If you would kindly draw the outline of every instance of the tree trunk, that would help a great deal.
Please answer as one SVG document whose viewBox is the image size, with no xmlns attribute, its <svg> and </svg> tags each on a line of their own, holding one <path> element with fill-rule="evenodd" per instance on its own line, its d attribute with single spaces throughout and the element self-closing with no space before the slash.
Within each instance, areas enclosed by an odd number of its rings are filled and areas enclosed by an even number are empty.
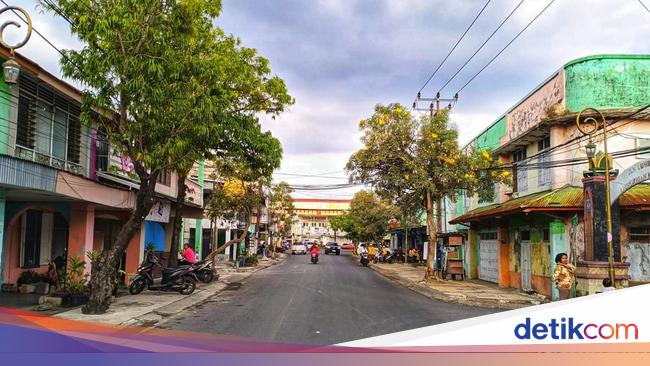
<svg viewBox="0 0 650 366">
<path fill-rule="evenodd" d="M 136 195 L 136 205 L 128 220 L 122 227 L 116 238 L 115 245 L 110 249 L 104 250 L 97 259 L 92 268 L 89 284 L 90 293 L 88 302 L 82 308 L 83 314 L 104 314 L 109 307 L 112 294 L 118 261 L 126 250 L 130 241 L 152 208 L 157 174 L 155 173 L 145 179 L 140 178 L 140 187 Z"/>
<path fill-rule="evenodd" d="M 182 217 L 184 206 L 184 202 L 186 195 L 186 191 L 185 180 L 187 176 L 187 173 L 178 173 L 177 186 L 177 194 L 175 206 L 175 214 L 172 227 L 173 229 L 170 250 L 170 255 L 168 261 L 168 267 L 176 267 L 178 262 L 179 241 L 182 222 Z"/>
<path fill-rule="evenodd" d="M 436 255 L 436 241 L 437 233 L 436 226 L 434 222 L 433 205 L 433 201 L 432 196 L 430 191 L 426 191 L 426 206 L 427 225 L 429 230 L 428 243 L 428 251 L 426 263 L 426 269 L 425 280 L 436 279 L 436 274 L 434 268 L 435 261 Z"/>
<path fill-rule="evenodd" d="M 256 208 L 256 217 L 255 238 L 255 242 L 256 244 L 255 251 L 254 255 L 256 255 L 260 245 L 260 233 L 261 213 L 262 205 L 260 202 Z M 258 192 L 261 196 L 263 192 L 263 188 L 261 184 L 259 184 Z"/>
<path fill-rule="evenodd" d="M 231 240 L 218 247 L 214 249 L 211 253 L 204 257 L 204 260 L 208 261 L 209 260 L 213 260 L 216 255 L 220 252 L 225 250 L 228 247 L 233 244 L 238 244 L 242 242 L 246 237 L 248 233 L 248 228 L 251 222 L 251 217 L 252 216 L 248 215 L 246 223 L 245 228 L 242 233 L 238 238 Z"/>
</svg>

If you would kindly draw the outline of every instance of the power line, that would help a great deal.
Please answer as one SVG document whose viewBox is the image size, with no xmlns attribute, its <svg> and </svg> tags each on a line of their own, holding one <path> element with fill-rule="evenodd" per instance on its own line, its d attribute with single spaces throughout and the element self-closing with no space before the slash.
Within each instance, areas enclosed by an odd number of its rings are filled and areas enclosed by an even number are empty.
<svg viewBox="0 0 650 366">
<path fill-rule="evenodd" d="M 469 63 L 483 48 L 493 37 L 510 18 L 523 3 L 526 0 L 521 0 L 516 6 L 508 15 L 498 26 L 490 35 L 470 57 L 452 76 L 439 90 L 440 93 Z"/>
<path fill-rule="evenodd" d="M 649 8 L 640 0 L 638 0 L 638 1 L 649 14 L 650 12 L 650 8 Z"/>
<path fill-rule="evenodd" d="M 467 82 L 456 92 L 459 93 L 464 89 L 481 73 L 497 58 L 525 31 L 555 2 L 555 0 L 551 0 L 529 23 L 503 48 L 482 68 Z"/>
<path fill-rule="evenodd" d="M 418 94 L 422 92 L 422 91 L 432 79 L 457 47 L 462 40 L 475 23 L 480 16 L 491 1 L 492 0 L 488 0 L 484 5 L 480 11 L 466 29 L 461 36 L 456 42 L 444 59 L 439 64 L 431 75 L 420 89 Z"/>
<path fill-rule="evenodd" d="M 339 179 L 339 180 L 343 179 L 347 180 L 349 178 L 345 177 L 338 177 L 319 175 L 298 174 L 284 173 L 273 173 L 277 175 L 278 175 L 294 177 L 307 178 L 316 178 L 335 179 Z"/>
<path fill-rule="evenodd" d="M 83 72 L 79 66 L 75 63 L 64 53 L 58 48 L 48 39 L 39 32 L 36 28 L 32 26 L 32 30 L 49 45 L 54 49 L 64 58 L 71 64 L 77 68 L 80 72 Z M 19 13 L 12 9 L 12 12 L 22 21 L 26 24 L 28 24 L 27 20 L 22 17 Z M 5 6 L 9 6 L 4 0 L 0 0 Z"/>
</svg>

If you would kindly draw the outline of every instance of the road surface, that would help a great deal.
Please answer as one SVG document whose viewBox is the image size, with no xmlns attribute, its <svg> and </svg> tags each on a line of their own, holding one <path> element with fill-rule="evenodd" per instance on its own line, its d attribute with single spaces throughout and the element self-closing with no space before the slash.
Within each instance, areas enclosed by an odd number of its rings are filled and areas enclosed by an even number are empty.
<svg viewBox="0 0 650 366">
<path fill-rule="evenodd" d="M 332 344 L 422 327 L 491 313 L 499 310 L 456 305 L 432 300 L 393 283 L 369 268 L 363 268 L 345 251 L 339 256 L 321 254 L 319 264 L 311 265 L 309 255 L 293 255 L 281 263 L 259 272 L 241 282 L 231 283 L 228 288 L 197 307 L 176 315 L 160 326 L 164 328 L 214 333 L 303 344 Z"/>
</svg>

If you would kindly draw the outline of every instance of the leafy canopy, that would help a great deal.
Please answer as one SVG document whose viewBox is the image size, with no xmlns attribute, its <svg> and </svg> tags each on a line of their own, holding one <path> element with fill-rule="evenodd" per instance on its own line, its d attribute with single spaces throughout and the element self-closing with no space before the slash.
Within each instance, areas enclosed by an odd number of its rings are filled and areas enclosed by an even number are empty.
<svg viewBox="0 0 650 366">
<path fill-rule="evenodd" d="M 355 241 L 369 241 L 380 242 L 384 235 L 387 233 L 389 220 L 395 216 L 396 212 L 395 208 L 382 201 L 375 193 L 367 191 L 359 191 L 354 196 L 351 202 L 349 211 L 342 215 L 331 219 L 331 225 L 333 229 L 347 232 L 349 238 Z"/>
<path fill-rule="evenodd" d="M 464 189 L 481 193 L 483 199 L 491 199 L 494 194 L 494 183 L 506 181 L 507 175 L 487 173 L 489 169 L 496 169 L 500 163 L 493 160 L 489 151 L 472 150 L 469 154 L 462 152 L 458 144 L 458 134 L 456 129 L 449 126 L 447 113 L 445 109 L 434 116 L 423 116 L 417 119 L 400 104 L 377 105 L 372 116 L 360 122 L 360 129 L 363 133 L 361 140 L 365 146 L 351 156 L 346 167 L 352 182 L 359 182 L 371 185 L 380 196 L 404 208 L 421 210 L 426 204 L 424 197 L 427 192 L 434 198 L 441 198 L 447 195 L 453 195 L 459 190 Z"/>
<path fill-rule="evenodd" d="M 72 31 L 86 46 L 80 50 L 67 50 L 61 61 L 63 74 L 81 82 L 85 87 L 82 120 L 89 125 L 94 118 L 118 149 L 132 158 L 136 172 L 141 179 L 168 167 L 188 172 L 195 161 L 207 155 L 235 155 L 248 148 L 247 144 L 258 144 L 259 140 L 250 141 L 250 133 L 257 134 L 257 121 L 242 119 L 241 115 L 251 115 L 257 112 L 278 113 L 293 102 L 280 78 L 270 75 L 269 61 L 257 55 L 254 49 L 242 47 L 238 39 L 213 26 L 213 19 L 221 12 L 221 0 L 189 0 L 177 1 L 143 0 L 90 1 L 86 0 L 57 0 L 49 8 L 64 13 L 73 23 Z M 102 118 L 93 111 L 102 111 Z"/>
</svg>

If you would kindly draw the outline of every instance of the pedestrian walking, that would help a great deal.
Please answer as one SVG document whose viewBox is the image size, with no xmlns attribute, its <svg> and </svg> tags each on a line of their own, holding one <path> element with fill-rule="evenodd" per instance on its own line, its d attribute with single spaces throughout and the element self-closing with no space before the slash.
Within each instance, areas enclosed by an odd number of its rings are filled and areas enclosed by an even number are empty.
<svg viewBox="0 0 650 366">
<path fill-rule="evenodd" d="M 553 274 L 553 280 L 559 291 L 559 300 L 569 299 L 570 291 L 573 286 L 575 281 L 575 277 L 574 272 L 576 267 L 568 262 L 568 257 L 566 253 L 559 253 L 555 259 L 556 265 L 555 270 Z"/>
</svg>

